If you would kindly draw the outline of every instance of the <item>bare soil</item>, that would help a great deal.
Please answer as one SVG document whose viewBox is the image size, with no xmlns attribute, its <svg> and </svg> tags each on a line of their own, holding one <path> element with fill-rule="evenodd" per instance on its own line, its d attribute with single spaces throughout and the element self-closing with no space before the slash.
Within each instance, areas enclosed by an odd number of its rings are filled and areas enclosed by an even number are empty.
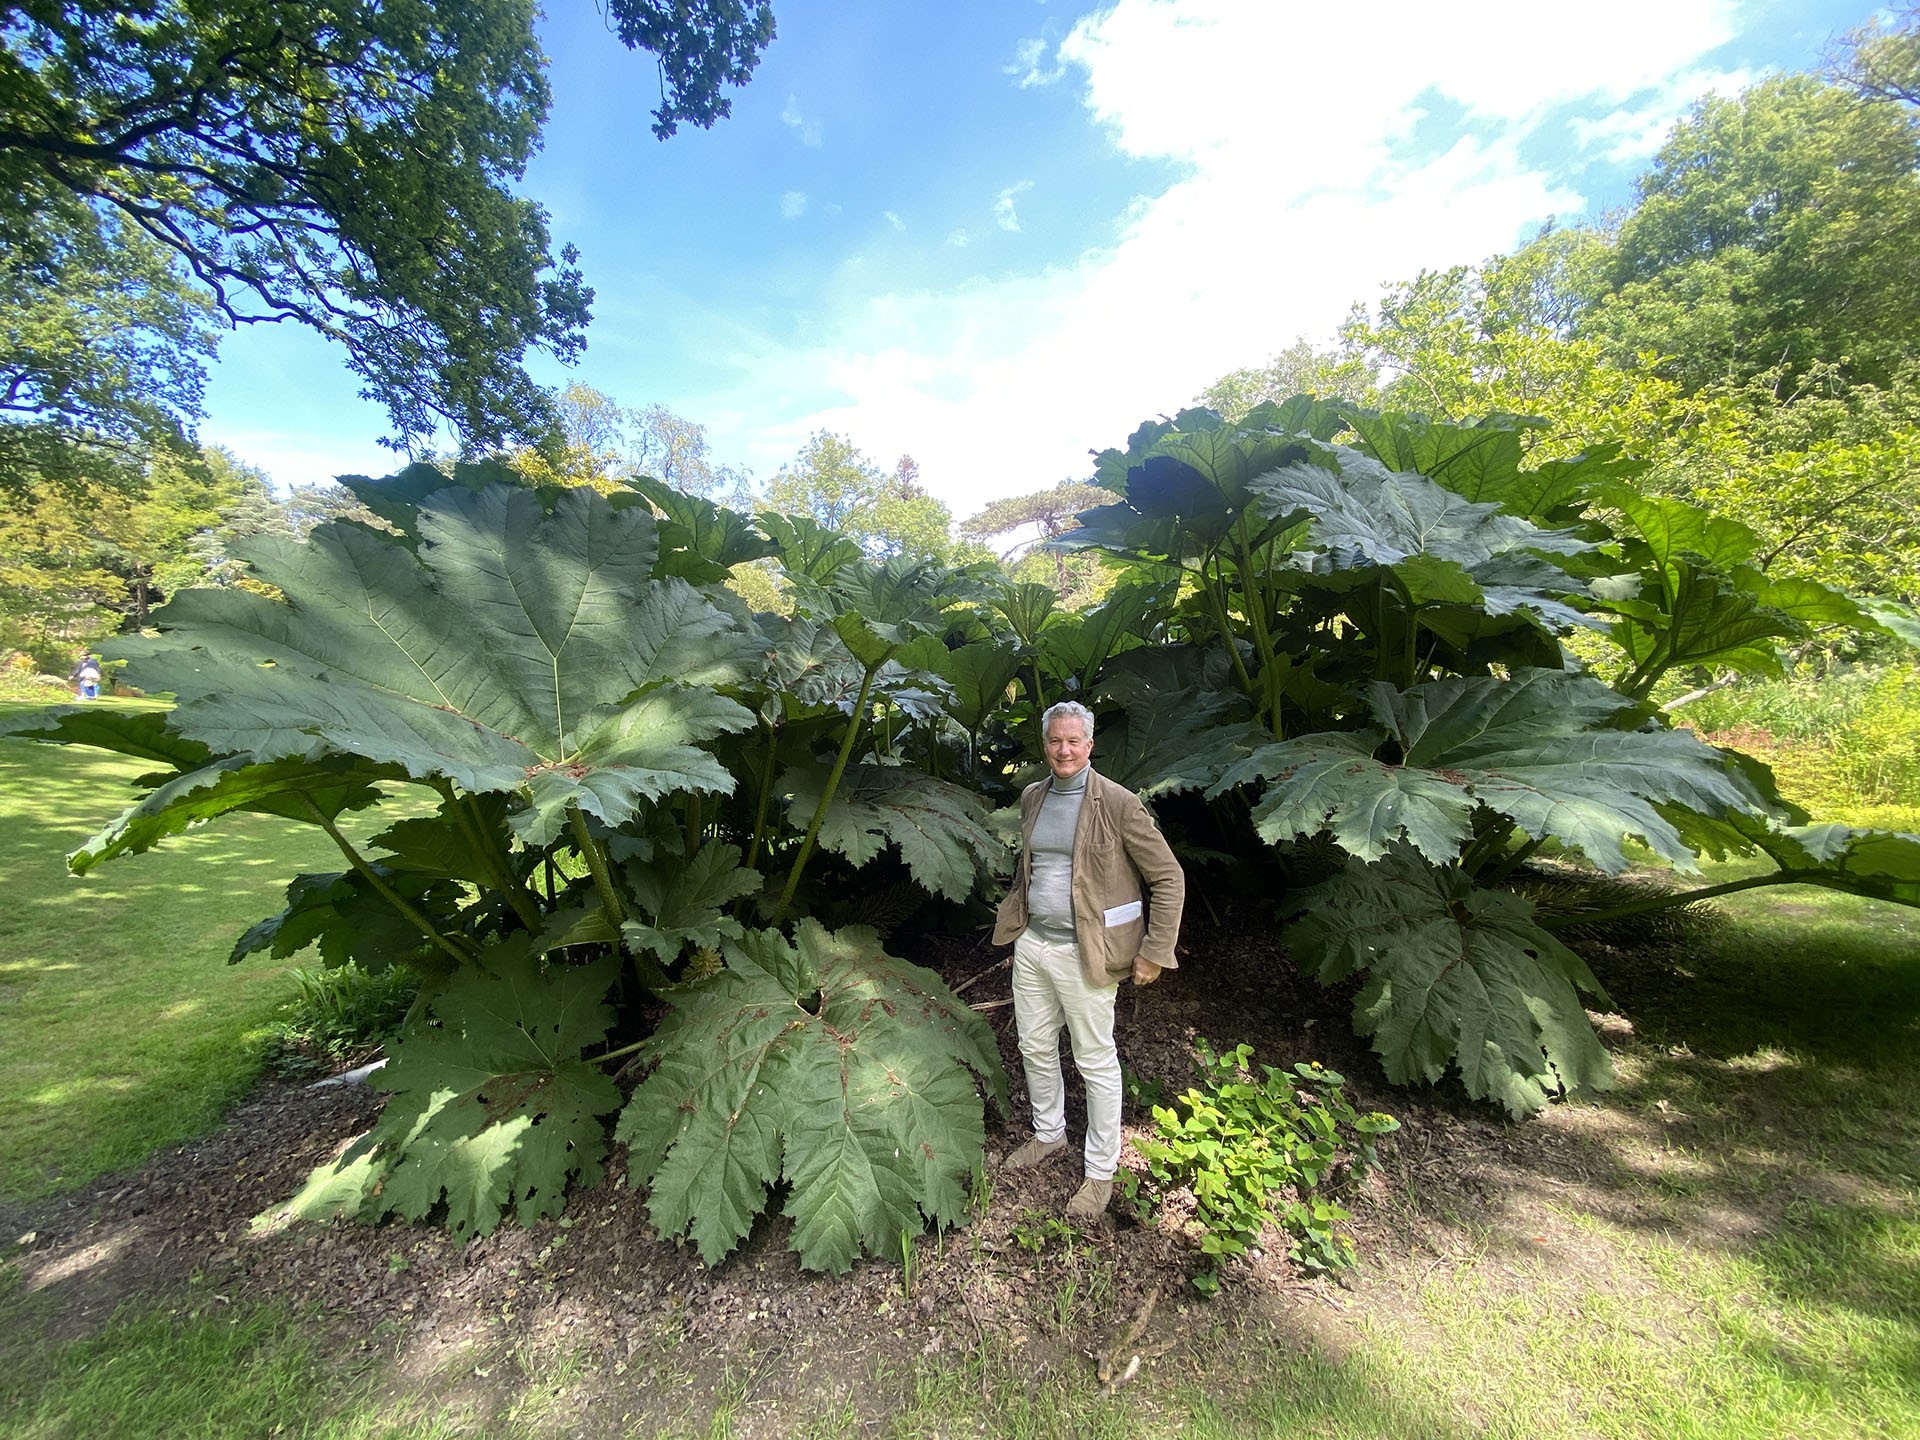
<svg viewBox="0 0 1920 1440">
<path fill-rule="evenodd" d="M 1512 1127 L 1452 1089 L 1392 1091 L 1348 1021 L 1351 992 L 1328 992 L 1300 975 L 1265 928 L 1235 928 L 1233 915 L 1188 925 L 1181 970 L 1121 996 L 1117 1033 L 1124 1062 L 1143 1083 L 1176 1095 L 1194 1081 L 1193 1039 L 1253 1044 L 1257 1060 L 1282 1066 L 1312 1058 L 1345 1074 L 1356 1107 L 1394 1112 L 1404 1125 L 1366 1186 L 1345 1195 L 1363 1264 L 1339 1282 L 1303 1274 L 1276 1243 L 1232 1271 L 1220 1297 L 1203 1301 L 1187 1283 L 1194 1257 L 1169 1221 L 1150 1229 L 1113 1212 L 1106 1226 L 1070 1242 L 1047 1228 L 1079 1181 L 1075 1147 L 1033 1173 L 994 1172 L 986 1212 L 963 1230 L 919 1241 L 908 1273 L 897 1256 L 865 1260 L 844 1278 L 805 1274 L 787 1249 L 787 1222 L 768 1216 L 736 1254 L 715 1268 L 656 1236 L 616 1154 L 603 1184 L 572 1197 L 562 1217 L 458 1245 L 427 1226 L 342 1224 L 259 1231 L 250 1226 L 372 1123 L 383 1100 L 366 1086 L 264 1084 L 217 1133 L 55 1201 L 0 1216 L 39 1320 L 55 1338 L 92 1334 L 126 1302 L 274 1303 L 322 1309 L 342 1359 L 388 1360 L 404 1393 L 486 1417 L 565 1364 L 567 1434 L 675 1429 L 730 1396 L 734 1435 L 781 1435 L 795 1404 L 882 1418 L 927 1359 L 988 1348 L 1020 1355 L 1036 1378 L 1059 1366 L 1092 1371 L 1127 1329 L 1139 1329 L 1111 1359 L 1173 1366 L 1201 1332 L 1254 1330 L 1267 1342 L 1342 1350 L 1357 1311 L 1403 1304 L 1422 1271 L 1483 1255 L 1490 1234 L 1520 1262 L 1587 1270 L 1587 1238 L 1563 1217 L 1570 1201 L 1630 1223 L 1667 1224 L 1619 1185 L 1617 1113 L 1558 1106 L 1540 1122 Z M 983 1008 L 1015 1083 L 1015 1114 L 988 1120 L 991 1165 L 1028 1135 L 1003 957 L 981 939 L 902 944 Z M 1129 1100 L 1129 1133 L 1151 1118 Z M 1632 1034 L 1616 1017 L 1602 1033 Z"/>
</svg>

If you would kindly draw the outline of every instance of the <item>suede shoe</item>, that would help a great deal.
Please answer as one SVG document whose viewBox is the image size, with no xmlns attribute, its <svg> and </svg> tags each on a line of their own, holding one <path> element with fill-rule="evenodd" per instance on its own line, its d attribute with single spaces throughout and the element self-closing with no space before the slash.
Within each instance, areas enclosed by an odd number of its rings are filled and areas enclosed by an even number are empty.
<svg viewBox="0 0 1920 1440">
<path fill-rule="evenodd" d="M 1087 1178 L 1066 1206 L 1066 1217 L 1069 1221 L 1081 1224 L 1090 1224 L 1098 1222 L 1107 1210 L 1114 1188 L 1113 1181 Z"/>
<path fill-rule="evenodd" d="M 1009 1155 L 1002 1163 L 1004 1169 L 1017 1170 L 1034 1168 L 1064 1149 L 1067 1142 L 1064 1136 L 1052 1141 L 1042 1141 L 1036 1135 Z"/>
</svg>

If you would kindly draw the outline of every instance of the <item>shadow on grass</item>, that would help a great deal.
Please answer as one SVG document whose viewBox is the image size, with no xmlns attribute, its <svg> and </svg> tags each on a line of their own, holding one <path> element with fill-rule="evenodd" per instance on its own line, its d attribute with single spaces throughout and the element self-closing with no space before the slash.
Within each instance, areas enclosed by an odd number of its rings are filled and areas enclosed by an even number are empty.
<svg viewBox="0 0 1920 1440">
<path fill-rule="evenodd" d="M 0 1191 L 31 1197 L 141 1158 L 156 1148 L 207 1130 L 258 1075 L 258 1055 L 232 1038 L 266 1022 L 286 993 L 278 964 L 225 965 L 226 952 L 244 928 L 280 907 L 284 885 L 299 869 L 335 869 L 338 854 L 322 835 L 264 817 L 240 815 L 168 840 L 148 854 L 119 860 L 77 878 L 67 872 L 64 858 L 135 798 L 128 781 L 152 767 L 94 751 L 0 740 L 0 872 L 7 878 L 7 903 L 0 910 L 0 1029 L 10 1038 L 0 1058 L 0 1081 L 11 1101 L 0 1121 Z"/>
<path fill-rule="evenodd" d="M 629 1379 L 531 1343 L 513 1354 L 463 1355 L 460 1371 L 429 1386 L 398 1385 L 391 1333 L 354 1340 L 318 1316 L 298 1318 L 274 1307 L 220 1307 L 202 1304 L 124 1310 L 98 1335 L 56 1349 L 21 1352 L 0 1382 L 0 1399 L 24 1436 L 151 1438 L 291 1432 L 316 1437 L 483 1435 L 500 1440 L 554 1433 L 646 1436 L 878 1436 L 906 1440 L 966 1433 L 1028 1437 L 1032 1440 L 1130 1440 L 1159 1437 L 1369 1440 L 1385 1435 L 1417 1440 L 1463 1440 L 1483 1432 L 1400 1394 L 1396 1376 L 1363 1356 L 1339 1360 L 1281 1334 L 1262 1334 L 1251 1347 L 1202 1342 L 1190 1358 L 1209 1378 L 1194 1382 L 1184 1355 L 1176 1366 L 1151 1365 L 1130 1388 L 1109 1395 L 1088 1376 L 1051 1369 L 996 1343 L 963 1359 L 928 1359 L 872 1377 L 844 1364 L 819 1386 L 794 1388 L 793 1368 L 776 1358 L 730 1369 L 711 1386 L 686 1385 L 670 1396 L 643 1393 L 637 1370 Z"/>
<path fill-rule="evenodd" d="M 1686 949 L 1613 952 L 1594 963 L 1635 1034 L 1616 1050 L 1619 1086 L 1599 1103 L 1568 1106 L 1543 1123 L 1508 1130 L 1510 1166 L 1493 1166 L 1488 1189 L 1508 1217 L 1583 1212 L 1639 1238 L 1639 1252 L 1720 1256 L 1678 1288 L 1714 1320 L 1715 1331 L 1784 1389 L 1859 1400 L 1868 1415 L 1920 1414 L 1920 948 L 1920 915 L 1885 905 L 1863 918 L 1864 902 L 1812 903 L 1784 892 L 1774 902 L 1746 904 L 1727 928 Z M 1489 1244 L 1511 1257 L 1527 1252 L 1526 1224 L 1490 1226 Z"/>
</svg>

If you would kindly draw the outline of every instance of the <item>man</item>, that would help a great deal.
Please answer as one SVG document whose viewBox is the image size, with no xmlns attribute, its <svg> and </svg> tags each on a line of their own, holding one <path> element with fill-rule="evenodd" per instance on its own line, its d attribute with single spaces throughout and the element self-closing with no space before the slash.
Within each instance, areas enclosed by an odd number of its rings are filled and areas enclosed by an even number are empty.
<svg viewBox="0 0 1920 1440">
<path fill-rule="evenodd" d="M 1016 1020 L 1035 1134 L 1004 1162 L 1014 1170 L 1036 1166 L 1066 1146 L 1064 1091 L 1059 1052 L 1059 1029 L 1066 1026 L 1087 1099 L 1084 1182 L 1067 1206 L 1067 1218 L 1084 1224 L 1099 1219 L 1110 1201 L 1120 1152 L 1121 1074 L 1113 1036 L 1117 983 L 1126 975 L 1145 985 L 1176 964 L 1174 950 L 1184 899 L 1183 871 L 1138 796 L 1095 772 L 1090 763 L 1095 718 L 1085 706 L 1070 701 L 1052 705 L 1041 718 L 1050 778 L 1028 786 L 1021 799 L 1024 849 L 1010 892 L 999 908 L 993 943 L 1014 942 L 1013 993 Z"/>
</svg>

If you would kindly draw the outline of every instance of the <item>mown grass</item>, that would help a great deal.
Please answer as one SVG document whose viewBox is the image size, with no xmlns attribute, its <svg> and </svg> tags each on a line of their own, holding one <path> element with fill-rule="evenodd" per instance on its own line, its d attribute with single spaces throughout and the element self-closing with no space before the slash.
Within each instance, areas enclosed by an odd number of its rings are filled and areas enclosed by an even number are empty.
<svg viewBox="0 0 1920 1440">
<path fill-rule="evenodd" d="M 54 1347 L 19 1342 L 36 1309 L 28 1298 L 0 1299 L 0 1321 L 14 1340 L 0 1339 L 0 1408 L 9 1440 L 177 1440 L 181 1437 L 303 1436 L 313 1440 L 375 1440 L 378 1436 L 430 1440 L 480 1434 L 527 1434 L 541 1413 L 538 1393 L 506 1417 L 501 1432 L 466 1408 L 429 1408 L 395 1397 L 385 1383 L 392 1349 L 385 1336 L 349 1338 L 318 1314 L 297 1316 L 277 1307 L 228 1306 L 202 1293 L 184 1305 L 125 1310 L 94 1336 Z"/>
<path fill-rule="evenodd" d="M 319 833 L 266 817 L 233 816 L 74 878 L 63 858 L 131 801 L 128 782 L 152 766 L 89 750 L 0 740 L 0 874 L 6 877 L 7 901 L 0 909 L 0 1036 L 0 1197 L 34 1198 L 141 1160 L 156 1149 L 206 1132 L 258 1078 L 267 1028 L 289 989 L 281 966 L 255 960 L 230 968 L 225 955 L 244 928 L 278 908 L 284 883 L 301 869 L 338 869 L 338 853 Z"/>
</svg>

